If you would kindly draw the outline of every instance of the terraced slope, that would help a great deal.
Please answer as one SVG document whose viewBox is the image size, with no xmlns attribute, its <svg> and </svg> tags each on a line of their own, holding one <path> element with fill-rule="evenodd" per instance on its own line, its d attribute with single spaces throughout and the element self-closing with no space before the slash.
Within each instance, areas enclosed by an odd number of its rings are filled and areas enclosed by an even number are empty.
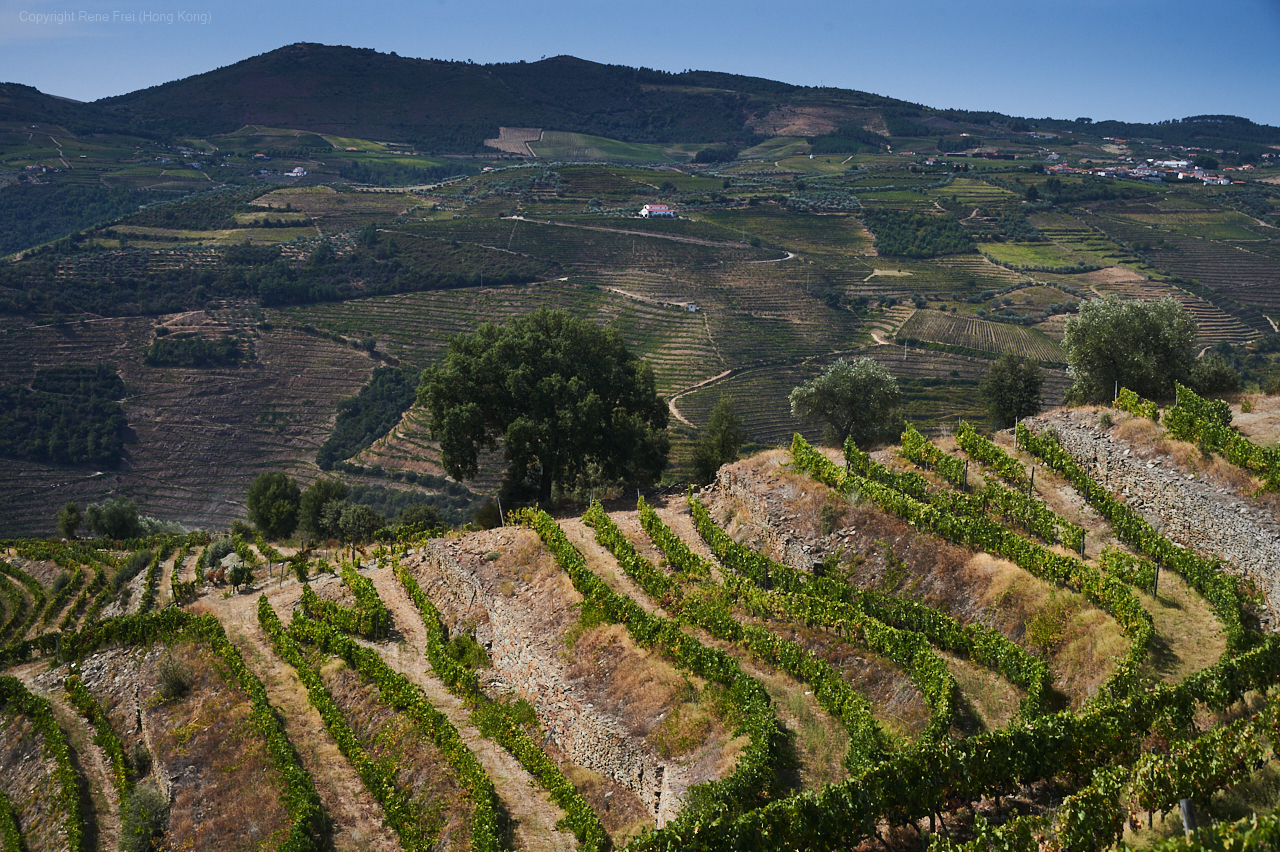
<svg viewBox="0 0 1280 852">
<path fill-rule="evenodd" d="M 144 514 L 201 526 L 222 526 L 243 515 L 242 501 L 249 482 L 264 468 L 284 469 L 305 479 L 315 475 L 314 452 L 325 439 L 338 401 L 358 390 L 375 365 L 366 355 L 296 331 L 265 332 L 253 342 L 255 359 L 233 369 L 155 368 L 141 362 L 142 352 L 150 342 L 152 323 L 146 319 L 119 319 L 69 328 L 33 328 L 10 324 L 3 340 L 7 381 L 27 381 L 35 368 L 51 364 L 92 363 L 104 357 L 118 369 L 129 391 L 123 407 L 131 429 L 124 462 L 116 471 L 61 468 L 9 460 L 0 461 L 0 501 L 10 508 L 0 525 L 9 534 L 46 532 L 58 510 L 66 501 L 95 502 L 112 493 L 135 500 Z"/>
<path fill-rule="evenodd" d="M 932 821 L 958 844 L 975 838 L 972 803 L 1000 795 L 1017 803 L 983 808 L 990 821 L 1070 837 L 1073 807 L 1100 808 L 1090 825 L 1108 827 L 1109 797 L 1087 805 L 1100 759 L 1128 778 L 1118 795 L 1134 810 L 1170 811 L 1171 794 L 1144 781 L 1140 766 L 1192 767 L 1196 748 L 1221 748 L 1228 757 L 1207 783 L 1251 790 L 1271 746 L 1230 709 L 1235 693 L 1280 672 L 1274 639 L 1252 633 L 1248 603 L 1235 623 L 1215 569 L 1197 576 L 1182 557 L 1160 577 L 1159 593 L 1107 554 L 1127 550 L 1131 533 L 1084 504 L 1100 500 L 1000 437 L 989 443 L 951 437 L 844 459 L 796 445 L 732 464 L 702 493 L 634 505 L 628 499 L 559 517 L 526 514 L 533 526 L 377 547 L 333 576 L 347 550 L 304 553 L 310 586 L 259 559 L 247 594 L 228 593 L 191 573 L 201 545 L 154 554 L 138 578 L 193 578 L 202 621 L 178 609 L 94 623 L 100 613 L 130 608 L 111 578 L 130 560 L 125 552 L 95 563 L 98 548 L 17 541 L 4 556 L 49 595 L 60 572 L 101 564 L 105 591 L 79 636 L 15 645 L 56 625 L 5 636 L 2 659 L 36 691 L 54 699 L 51 715 L 7 697 L 0 733 L 23 766 L 4 783 L 29 849 L 56 845 L 63 774 L 88 792 L 74 824 L 113 838 L 130 785 L 168 784 L 170 838 L 201 849 L 214 841 L 248 847 L 295 830 L 298 800 L 283 794 L 284 782 L 311 785 L 332 848 L 598 849 L 607 835 L 616 847 L 728 849 L 702 803 L 715 802 L 736 826 L 772 819 L 814 848 L 845 848 L 871 838 L 847 816 L 851 801 L 870 802 L 888 844 L 910 843 Z M 1155 745 L 1138 764 L 1118 753 L 1149 737 L 1164 702 L 1209 681 L 1198 733 Z M 60 702 L 65 666 L 18 662 L 19 654 L 50 655 L 61 645 L 63 655 L 84 651 L 77 668 L 102 713 Z M 227 731 L 268 704 L 297 753 Z M 1046 543 L 1031 532 L 1031 510 L 1084 530 L 1082 551 Z M 76 756 L 67 770 L 17 746 L 64 735 Z M 811 823 L 802 801 L 836 811 L 837 837 Z M 904 791 L 950 790 L 937 807 L 904 805 Z M 1090 749 L 1058 748 L 1063 729 L 1074 744 L 1088 740 L 1096 722 L 1110 733 Z M 913 769 L 937 754 L 988 756 Z M 134 768 L 142 747 L 154 756 L 152 776 Z M 1262 699 L 1248 700 L 1264 721 L 1276 711 Z M 1265 813 L 1272 805 L 1245 791 L 1247 807 Z M 1032 499 L 1026 501 L 1027 465 L 1037 464 Z M 1135 645 L 1134 630 L 1144 623 L 1153 639 Z M 269 616 L 298 611 L 291 627 Z M 1118 426 L 1112 440 L 1144 434 Z M 268 783 L 235 783 L 246 772 Z M 1216 801 L 1199 807 L 1226 817 Z M 146 696 L 177 688 L 165 701 Z"/>
</svg>

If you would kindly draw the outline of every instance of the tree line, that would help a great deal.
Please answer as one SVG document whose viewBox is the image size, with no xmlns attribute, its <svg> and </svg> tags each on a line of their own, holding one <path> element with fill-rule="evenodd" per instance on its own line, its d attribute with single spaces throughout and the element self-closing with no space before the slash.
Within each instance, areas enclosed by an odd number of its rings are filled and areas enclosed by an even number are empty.
<svg viewBox="0 0 1280 852">
<path fill-rule="evenodd" d="M 318 450 L 316 460 L 321 470 L 332 470 L 336 463 L 353 457 L 389 432 L 412 405 L 416 397 L 418 382 L 416 373 L 396 367 L 381 366 L 375 369 L 369 381 L 356 395 L 340 402 L 334 428 L 330 436 Z"/>
</svg>

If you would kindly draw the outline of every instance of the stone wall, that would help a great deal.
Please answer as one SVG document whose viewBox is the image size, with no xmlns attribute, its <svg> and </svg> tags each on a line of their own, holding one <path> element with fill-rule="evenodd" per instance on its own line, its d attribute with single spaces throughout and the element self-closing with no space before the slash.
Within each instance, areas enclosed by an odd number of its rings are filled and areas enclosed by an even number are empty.
<svg viewBox="0 0 1280 852">
<path fill-rule="evenodd" d="M 564 675 L 563 645 L 556 632 L 528 617 L 526 609 L 506 595 L 492 593 L 450 553 L 445 542 L 433 542 L 421 552 L 417 568 L 420 584 L 448 622 L 474 624 L 477 641 L 487 647 L 500 683 L 531 702 L 549 739 L 575 763 L 604 775 L 635 793 L 661 826 L 676 816 L 686 789 L 679 766 L 665 765 L 644 741 L 631 736 L 619 720 L 599 710 L 581 696 Z"/>
<path fill-rule="evenodd" d="M 1034 433 L 1053 428 L 1062 446 L 1098 483 L 1120 497 L 1172 541 L 1204 555 L 1215 555 L 1224 559 L 1232 569 L 1253 578 L 1270 602 L 1264 620 L 1271 623 L 1274 608 L 1280 601 L 1280 526 L 1272 514 L 1228 490 L 1197 479 L 1193 474 L 1176 468 L 1169 459 L 1158 456 L 1143 459 L 1132 447 L 1095 424 L 1091 416 L 1067 411 L 1023 421 Z"/>
<path fill-rule="evenodd" d="M 719 471 L 714 486 L 703 489 L 698 497 L 710 506 L 720 506 L 725 500 L 733 502 L 747 513 L 741 520 L 747 534 L 741 542 L 771 558 L 802 571 L 812 571 L 832 549 L 841 545 L 850 534 L 848 530 L 839 530 L 830 536 L 818 537 L 797 534 L 788 523 L 797 520 L 792 503 L 798 495 L 798 489 L 789 483 L 762 478 L 757 472 L 748 472 L 735 465 L 724 465 Z"/>
</svg>

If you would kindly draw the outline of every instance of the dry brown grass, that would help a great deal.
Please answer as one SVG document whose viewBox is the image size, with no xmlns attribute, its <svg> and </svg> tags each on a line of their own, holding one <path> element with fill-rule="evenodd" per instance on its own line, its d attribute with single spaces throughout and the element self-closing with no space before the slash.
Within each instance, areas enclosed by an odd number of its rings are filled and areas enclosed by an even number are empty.
<svg viewBox="0 0 1280 852">
<path fill-rule="evenodd" d="M 771 698 L 779 721 L 790 740 L 792 756 L 795 762 L 793 784 L 799 789 L 817 791 L 825 784 L 848 778 L 843 759 L 848 747 L 848 734 L 840 723 L 820 708 L 806 684 L 778 671 L 766 668 L 754 660 L 740 660 L 744 671 L 759 681 Z M 722 759 L 723 772 L 731 772 L 736 764 L 736 752 L 734 765 L 729 765 Z M 726 747 L 725 758 L 731 751 Z"/>
<path fill-rule="evenodd" d="M 1029 647 L 1026 634 L 1033 617 L 1051 611 L 1060 622 L 1047 656 L 1057 689 L 1065 694 L 1072 706 L 1078 706 L 1095 694 L 1114 668 L 1115 662 L 1128 652 L 1128 641 L 1113 619 L 1074 593 L 1062 590 L 1021 570 L 1011 563 L 987 554 L 976 554 L 966 567 L 975 575 L 985 577 L 984 588 L 974 590 L 998 629 Z M 1041 631 L 1047 630 L 1051 625 L 1042 624 Z"/>
<path fill-rule="evenodd" d="M 1158 457 L 1167 460 L 1184 473 L 1194 474 L 1198 479 L 1229 490 L 1243 497 L 1250 497 L 1260 489 L 1263 482 L 1248 471 L 1228 462 L 1216 453 L 1205 454 L 1196 445 L 1169 437 L 1164 428 L 1148 419 L 1117 411 L 1113 416 L 1117 424 L 1111 431 L 1112 437 L 1130 445 L 1138 458 L 1147 459 Z"/>
<path fill-rule="evenodd" d="M 559 571 L 554 559 L 542 544 L 536 533 L 530 530 L 522 530 L 517 535 L 514 542 L 506 548 L 496 551 L 500 555 L 495 561 L 495 566 L 503 575 L 516 578 L 525 583 L 532 583 L 536 580 L 551 576 Z"/>
<path fill-rule="evenodd" d="M 173 780 L 168 842 L 173 848 L 195 850 L 254 850 L 277 843 L 287 833 L 290 823 L 280 799 L 282 781 L 250 719 L 251 704 L 240 688 L 229 683 L 206 645 L 181 642 L 168 650 L 189 678 L 190 690 L 184 698 L 158 702 L 157 654 L 150 653 L 140 672 L 147 724 L 152 734 L 154 766 Z"/>
<path fill-rule="evenodd" d="M 1003 728 L 1010 723 L 1019 706 L 1024 694 L 999 675 L 967 660 L 939 651 L 935 651 L 945 660 L 950 671 L 955 678 L 960 692 L 959 720 L 956 733 L 966 735 Z"/>
<path fill-rule="evenodd" d="M 61 829 L 61 810 L 54 807 L 59 789 L 54 773 L 56 764 L 43 753 L 43 737 L 35 731 L 29 718 L 5 711 L 0 713 L 0 788 L 10 797 L 28 852 L 41 852 L 66 848 Z"/>
<path fill-rule="evenodd" d="M 663 720 L 687 704 L 696 704 L 696 697 L 706 684 L 700 679 L 685 676 L 667 661 L 637 647 L 622 625 L 608 624 L 591 627 L 575 639 L 567 675 L 579 683 L 583 692 L 597 707 L 622 720 L 634 737 L 650 738 Z M 699 747 L 719 733 L 723 739 L 723 729 L 708 727 L 703 741 L 689 745 L 685 752 Z"/>
<path fill-rule="evenodd" d="M 903 739 L 913 739 L 923 731 L 929 720 L 929 709 L 922 696 L 905 672 L 889 661 L 823 630 L 793 623 L 769 622 L 766 626 L 779 637 L 795 642 L 825 660 L 842 673 L 852 688 L 870 702 L 875 717 L 888 732 Z M 807 691 L 805 685 L 798 685 L 799 689 Z M 739 617 L 749 622 L 740 612 Z M 830 723 L 838 725 L 833 718 Z"/>
<path fill-rule="evenodd" d="M 573 764 L 554 744 L 550 742 L 543 747 L 551 758 L 563 768 L 566 776 L 595 812 L 617 848 L 625 846 L 628 838 L 638 835 L 646 829 L 653 829 L 654 821 L 651 812 L 635 793 L 618 783 L 590 769 Z"/>
<path fill-rule="evenodd" d="M 1116 425 L 1112 428 L 1111 433 L 1113 438 L 1138 446 L 1153 445 L 1163 434 L 1163 429 L 1153 421 L 1145 417 L 1138 417 L 1122 412 L 1114 412 L 1112 416 Z"/>
<path fill-rule="evenodd" d="M 1160 576 L 1158 597 L 1154 598 L 1144 592 L 1136 592 L 1144 607 L 1152 615 L 1156 636 L 1146 667 L 1146 675 L 1155 680 L 1174 683 L 1217 662 L 1226 650 L 1226 643 L 1221 624 L 1203 598 L 1187 586 L 1184 580 L 1173 572 L 1163 571 Z"/>
</svg>

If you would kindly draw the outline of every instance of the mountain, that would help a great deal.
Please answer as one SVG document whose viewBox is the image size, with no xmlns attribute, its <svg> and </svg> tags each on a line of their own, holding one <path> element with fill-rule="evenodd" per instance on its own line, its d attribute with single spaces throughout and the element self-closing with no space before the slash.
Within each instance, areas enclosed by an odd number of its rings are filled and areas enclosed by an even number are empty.
<svg viewBox="0 0 1280 852">
<path fill-rule="evenodd" d="M 0 123 L 43 124 L 60 126 L 75 134 L 99 132 L 129 132 L 131 128 L 128 119 L 111 110 L 96 104 L 89 104 L 43 93 L 33 87 L 17 83 L 0 83 Z"/>
<path fill-rule="evenodd" d="M 1016 118 L 997 113 L 933 108 L 855 90 L 800 86 L 754 77 L 707 71 L 669 72 L 596 63 L 565 55 L 534 62 L 484 64 L 408 58 L 367 49 L 298 42 L 206 73 L 86 104 L 60 99 L 16 83 L 0 84 L 0 121 L 56 123 L 74 132 L 127 133 L 154 138 L 217 136 L 255 125 L 413 144 L 423 152 L 467 154 L 484 149 L 484 139 L 498 136 L 500 126 L 531 127 L 586 134 L 635 143 L 724 143 L 741 148 L 773 136 L 830 136 L 836 148 L 847 151 L 849 142 L 875 143 L 875 139 L 958 135 L 1013 136 L 1031 129 L 1152 140 L 1257 154 L 1280 143 L 1280 129 L 1232 116 L 1200 116 L 1151 124 L 1105 121 Z"/>
<path fill-rule="evenodd" d="M 411 59 L 372 50 L 301 43 L 291 45 L 210 72 L 97 102 L 93 105 L 150 130 L 206 136 L 227 133 L 252 124 L 415 143 L 425 150 L 464 152 L 481 147 L 485 138 L 497 136 L 499 126 L 538 127 L 597 135 L 630 142 L 733 142 L 797 131 L 801 135 L 828 132 L 843 122 L 875 120 L 875 110 L 918 106 L 857 91 L 796 86 L 752 77 L 696 71 L 677 74 L 595 63 L 563 55 L 541 61 L 480 65 L 463 62 Z"/>
</svg>

